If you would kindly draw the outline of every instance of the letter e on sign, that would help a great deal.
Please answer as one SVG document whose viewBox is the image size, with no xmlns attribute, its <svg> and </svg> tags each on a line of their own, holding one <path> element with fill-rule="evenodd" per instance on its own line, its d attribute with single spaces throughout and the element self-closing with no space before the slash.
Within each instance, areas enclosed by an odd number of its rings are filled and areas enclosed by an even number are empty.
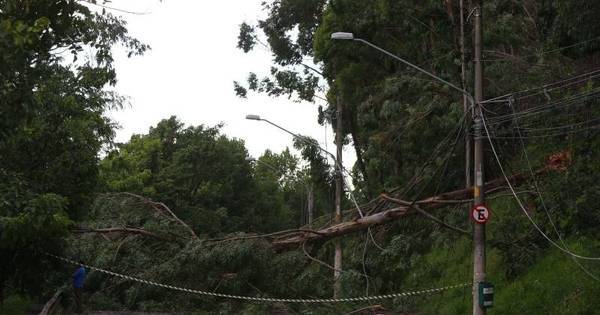
<svg viewBox="0 0 600 315">
<path fill-rule="evenodd" d="M 486 224 L 488 220 L 490 215 L 490 211 L 489 210 L 485 205 L 481 204 L 473 207 L 471 211 L 471 218 L 477 223 L 482 224 Z"/>
</svg>

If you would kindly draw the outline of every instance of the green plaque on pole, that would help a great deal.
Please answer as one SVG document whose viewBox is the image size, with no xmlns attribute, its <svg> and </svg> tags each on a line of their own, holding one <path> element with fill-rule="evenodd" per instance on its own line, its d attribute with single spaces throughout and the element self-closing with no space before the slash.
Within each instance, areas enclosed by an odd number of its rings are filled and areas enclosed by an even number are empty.
<svg viewBox="0 0 600 315">
<path fill-rule="evenodd" d="M 488 282 L 481 282 L 478 284 L 478 288 L 479 304 L 481 308 L 488 308 L 493 306 L 493 302 L 494 288 L 493 284 L 492 284 Z"/>
</svg>

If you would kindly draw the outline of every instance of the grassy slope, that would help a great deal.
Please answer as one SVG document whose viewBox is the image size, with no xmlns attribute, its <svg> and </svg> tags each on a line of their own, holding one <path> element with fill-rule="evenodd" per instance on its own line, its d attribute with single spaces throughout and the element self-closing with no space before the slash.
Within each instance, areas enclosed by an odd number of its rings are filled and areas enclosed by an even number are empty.
<svg viewBox="0 0 600 315">
<path fill-rule="evenodd" d="M 600 282 L 587 275 L 570 257 L 555 249 L 549 249 L 536 263 L 514 279 L 506 279 L 505 266 L 497 250 L 488 251 L 488 279 L 494 283 L 496 288 L 495 305 L 487 314 L 600 314 Z M 455 244 L 449 249 L 434 249 L 422 258 L 414 272 L 414 279 L 421 279 L 410 284 L 415 287 L 419 282 L 421 287 L 435 287 L 462 282 L 470 278 L 471 266 L 471 251 L 470 242 L 465 239 Z M 430 297 L 422 298 L 412 306 L 427 314 L 470 314 L 470 288 L 452 290 Z M 572 250 L 581 253 L 592 254 L 590 248 L 599 246 L 600 242 L 590 242 L 582 238 L 578 240 L 571 240 L 566 243 Z M 600 278 L 600 262 L 579 261 L 596 276 Z M 401 301 L 396 301 L 396 305 L 402 305 Z"/>
</svg>

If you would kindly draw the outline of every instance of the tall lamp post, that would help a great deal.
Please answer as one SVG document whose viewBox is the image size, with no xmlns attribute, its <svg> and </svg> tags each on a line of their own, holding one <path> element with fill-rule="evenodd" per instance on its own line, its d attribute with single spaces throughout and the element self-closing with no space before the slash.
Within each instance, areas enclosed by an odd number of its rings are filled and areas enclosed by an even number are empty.
<svg viewBox="0 0 600 315">
<path fill-rule="evenodd" d="M 482 99 L 482 90 L 483 74 L 481 60 L 481 48 L 482 44 L 481 35 L 481 0 L 476 2 L 474 13 L 474 39 L 475 97 L 462 88 L 405 60 L 378 46 L 363 39 L 354 37 L 353 33 L 343 32 L 336 32 L 331 34 L 331 39 L 336 40 L 350 40 L 360 42 L 369 46 L 432 78 L 442 83 L 463 94 L 469 101 L 474 114 L 475 127 L 474 130 L 476 134 L 474 142 L 474 172 L 475 184 L 473 187 L 474 203 L 478 205 L 484 204 L 483 185 L 483 154 L 481 137 L 482 114 L 480 106 Z M 474 261 L 473 270 L 473 315 L 484 315 L 486 306 L 485 301 L 481 296 L 482 288 L 486 285 L 485 280 L 485 224 L 474 223 L 474 235 L 473 239 L 474 249 L 473 257 Z"/>
<path fill-rule="evenodd" d="M 343 192 L 343 178 L 345 170 L 341 162 L 342 154 L 341 125 L 342 127 L 341 116 L 341 104 L 338 100 L 337 111 L 337 115 L 336 119 L 337 123 L 336 140 L 337 151 L 335 156 L 330 152 L 317 145 L 316 146 L 322 151 L 332 157 L 336 166 L 336 181 L 335 212 L 336 210 L 335 223 L 341 223 L 341 203 Z M 334 263 L 334 278 L 333 291 L 334 298 L 340 298 L 342 289 L 341 282 L 342 260 L 342 250 L 340 241 L 336 240 L 335 244 Z M 266 119 L 262 118 L 258 115 L 246 115 L 246 119 L 260 121 L 264 121 L 273 126 L 297 138 L 308 142 L 307 139 L 292 132 Z"/>
<path fill-rule="evenodd" d="M 470 93 L 454 84 L 440 77 L 435 75 L 420 67 L 372 43 L 363 39 L 355 37 L 353 33 L 345 32 L 336 32 L 331 34 L 331 39 L 336 40 L 350 40 L 363 43 L 389 56 L 414 69 L 452 88 L 465 95 L 473 106 L 474 100 L 473 96 Z"/>
<path fill-rule="evenodd" d="M 245 119 L 259 121 L 263 121 L 287 133 L 291 135 L 295 138 L 302 140 L 306 143 L 316 145 L 319 150 L 325 153 L 333 159 L 336 167 L 345 172 L 346 171 L 343 166 L 339 164 L 337 159 L 334 154 L 327 150 L 323 148 L 317 144 L 311 142 L 303 136 L 290 131 L 287 129 L 266 119 L 254 114 L 248 114 Z"/>
</svg>

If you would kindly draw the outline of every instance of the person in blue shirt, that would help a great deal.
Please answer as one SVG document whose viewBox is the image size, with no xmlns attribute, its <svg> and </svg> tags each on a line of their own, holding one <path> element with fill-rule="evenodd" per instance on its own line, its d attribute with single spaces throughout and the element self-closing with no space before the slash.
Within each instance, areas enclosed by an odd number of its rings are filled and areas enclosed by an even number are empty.
<svg viewBox="0 0 600 315">
<path fill-rule="evenodd" d="M 76 313 L 82 313 L 82 294 L 85 280 L 86 276 L 86 270 L 83 263 L 79 262 L 80 265 L 77 270 L 73 273 L 72 278 L 72 284 L 73 286 L 76 309 L 75 308 Z"/>
</svg>

